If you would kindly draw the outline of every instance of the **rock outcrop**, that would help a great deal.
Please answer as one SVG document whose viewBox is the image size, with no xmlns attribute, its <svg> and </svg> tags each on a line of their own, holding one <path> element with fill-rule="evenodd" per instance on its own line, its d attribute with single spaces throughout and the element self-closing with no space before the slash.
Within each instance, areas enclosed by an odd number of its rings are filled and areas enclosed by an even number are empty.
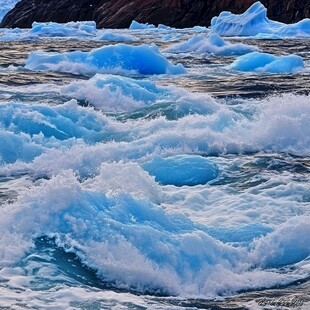
<svg viewBox="0 0 310 310">
<path fill-rule="evenodd" d="M 127 28 L 133 20 L 144 23 L 163 24 L 179 28 L 197 26 L 195 25 L 209 26 L 211 18 L 226 10 L 236 13 L 242 13 L 257 0 L 164 0 L 162 1 L 154 0 L 45 0 L 21 0 L 4 18 L 0 25 L 0 27 L 11 27 L 30 28 L 33 21 L 41 22 L 50 21 L 61 22 L 95 20 L 98 28 Z M 287 23 L 292 23 L 310 16 L 310 0 L 260 0 L 268 8 L 268 18 Z"/>
</svg>

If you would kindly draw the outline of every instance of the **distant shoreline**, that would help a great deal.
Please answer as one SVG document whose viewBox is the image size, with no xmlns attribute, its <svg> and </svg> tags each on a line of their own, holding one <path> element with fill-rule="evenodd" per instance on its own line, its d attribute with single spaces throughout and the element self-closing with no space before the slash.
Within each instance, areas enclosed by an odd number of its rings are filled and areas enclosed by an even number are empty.
<svg viewBox="0 0 310 310">
<path fill-rule="evenodd" d="M 144 23 L 148 22 L 156 25 L 160 24 L 180 28 L 184 28 L 196 26 L 209 26 L 212 18 L 223 11 L 229 11 L 240 14 L 249 8 L 256 0 L 235 0 L 231 1 L 225 0 L 219 2 L 208 0 L 192 0 L 158 1 L 152 0 L 146 1 L 130 0 L 132 1 L 116 0 L 82 0 L 78 1 L 72 0 L 58 0 L 42 1 L 28 0 L 22 0 L 4 17 L 0 25 L 3 28 L 30 28 L 33 22 L 43 22 L 52 21 L 61 23 L 73 21 L 85 21 L 92 20 L 96 22 L 98 28 L 128 28 L 132 20 Z M 310 2 L 307 0 L 261 0 L 262 4 L 267 8 L 270 19 L 287 23 L 293 23 L 302 19 L 310 17 Z"/>
</svg>

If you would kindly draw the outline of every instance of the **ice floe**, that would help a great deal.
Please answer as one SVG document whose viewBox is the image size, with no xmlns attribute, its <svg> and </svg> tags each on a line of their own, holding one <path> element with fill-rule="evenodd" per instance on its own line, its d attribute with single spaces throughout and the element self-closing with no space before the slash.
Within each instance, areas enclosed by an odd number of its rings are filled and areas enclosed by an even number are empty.
<svg viewBox="0 0 310 310">
<path fill-rule="evenodd" d="M 241 43 L 231 43 L 225 40 L 216 33 L 210 33 L 209 35 L 201 34 L 196 35 L 189 39 L 188 41 L 177 44 L 166 49 L 167 52 L 187 52 L 208 53 L 220 56 L 241 55 L 255 51 L 259 50 L 257 47 Z"/>
<path fill-rule="evenodd" d="M 239 57 L 230 65 L 226 68 L 233 70 L 242 71 L 253 71 L 263 73 L 282 73 L 286 74 L 291 73 L 295 73 L 304 69 L 304 63 L 302 57 L 297 55 L 293 55 L 275 56 L 268 53 L 254 52 Z"/>
<path fill-rule="evenodd" d="M 25 67 L 31 70 L 48 70 L 66 72 L 77 74 L 82 74 L 87 75 L 97 73 L 104 73 L 141 74 L 145 75 L 160 74 L 181 74 L 186 72 L 184 66 L 180 64 L 175 65 L 168 60 L 159 50 L 155 44 L 134 46 L 120 43 L 120 44 L 105 46 L 100 48 L 94 49 L 89 52 L 78 51 L 61 53 L 45 52 L 32 52 L 27 59 Z"/>
<path fill-rule="evenodd" d="M 138 38 L 131 35 L 122 34 L 120 33 L 116 33 L 115 31 L 111 31 L 107 30 L 103 32 L 99 38 L 99 39 L 103 41 L 120 42 L 131 42 L 140 40 Z"/>
<path fill-rule="evenodd" d="M 70 36 L 87 36 L 96 34 L 96 23 L 93 21 L 87 21 L 83 22 L 69 22 L 64 24 L 53 22 L 48 22 L 42 23 L 34 22 L 32 25 L 32 29 L 28 30 L 30 34 L 36 34 L 40 36 L 57 36 L 61 37 Z"/>
</svg>

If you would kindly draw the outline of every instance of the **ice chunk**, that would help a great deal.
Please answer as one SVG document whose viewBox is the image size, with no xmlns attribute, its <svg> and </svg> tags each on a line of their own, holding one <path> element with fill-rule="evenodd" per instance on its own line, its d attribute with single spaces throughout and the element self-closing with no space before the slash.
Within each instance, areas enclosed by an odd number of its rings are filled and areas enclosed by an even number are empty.
<svg viewBox="0 0 310 310">
<path fill-rule="evenodd" d="M 42 23 L 34 22 L 32 25 L 32 29 L 28 31 L 32 34 L 36 34 L 42 36 L 58 36 L 62 37 L 67 36 L 85 36 L 92 35 L 96 34 L 96 23 L 93 21 L 85 21 L 83 22 L 70 22 L 62 24 L 61 23 L 51 22 Z"/>
<path fill-rule="evenodd" d="M 105 31 L 100 37 L 99 39 L 105 41 L 125 42 L 139 41 L 138 40 L 138 38 L 134 37 L 134 36 L 117 33 L 116 33 L 113 31 Z"/>
<path fill-rule="evenodd" d="M 224 11 L 219 16 L 215 17 L 211 20 L 211 31 L 215 32 L 223 36 L 254 36 L 259 35 L 260 37 L 264 34 L 269 34 L 269 37 L 276 36 L 276 38 L 281 37 L 299 36 L 298 37 L 310 36 L 310 20 L 306 19 L 295 24 L 286 24 L 270 20 L 267 17 L 267 9 L 260 2 L 256 2 L 245 12 L 239 15 Z"/>
<path fill-rule="evenodd" d="M 234 55 L 241 55 L 252 52 L 259 49 L 256 47 L 240 43 L 233 44 L 226 41 L 216 33 L 212 33 L 207 36 L 203 34 L 196 35 L 191 38 L 187 41 L 173 46 L 167 49 L 168 52 L 190 52 L 207 53 L 211 53 L 215 55 L 223 56 Z"/>
<path fill-rule="evenodd" d="M 154 24 L 144 23 L 140 23 L 134 20 L 133 20 L 129 28 L 131 30 L 140 30 L 157 31 L 169 31 L 175 29 L 175 28 L 170 27 L 163 24 L 158 24 L 157 28 Z"/>
<path fill-rule="evenodd" d="M 155 25 L 147 23 L 143 24 L 145 23 L 140 23 L 134 20 L 131 22 L 131 26 L 130 24 L 129 29 L 134 30 L 150 29 L 154 29 L 156 28 Z"/>
<path fill-rule="evenodd" d="M 303 20 L 302 20 L 297 23 L 290 25 L 288 25 L 282 29 L 281 28 L 280 34 L 281 36 L 288 37 L 305 37 L 310 36 L 310 19 L 305 19 Z"/>
<path fill-rule="evenodd" d="M 96 25 L 95 21 L 84 21 L 82 22 L 70 22 L 66 23 L 46 22 L 34 22 L 31 29 L 24 29 L 22 30 L 18 28 L 10 29 L 2 29 L 0 38 L 2 41 L 25 40 L 37 40 L 43 37 L 72 37 L 85 39 L 85 37 L 92 37 L 97 34 Z"/>
<path fill-rule="evenodd" d="M 155 176 L 156 181 L 157 181 L 163 185 L 167 185 L 184 186 L 184 185 L 193 186 L 201 184 L 205 184 L 211 180 L 215 179 L 219 175 L 219 171 L 216 165 L 209 160 L 201 156 L 197 156 L 193 155 L 189 156 L 183 155 L 178 155 L 165 158 L 155 157 L 150 161 L 143 164 L 142 167 L 153 176 Z"/>
<path fill-rule="evenodd" d="M 85 75 L 97 73 L 118 73 L 129 74 L 131 73 L 148 75 L 155 74 L 181 74 L 186 72 L 184 66 L 180 64 L 174 65 L 161 54 L 158 48 L 155 44 L 151 45 L 145 45 L 133 46 L 125 44 L 116 44 L 94 49 L 89 52 L 78 51 L 61 53 L 41 52 L 32 52 L 29 56 L 25 66 L 29 70 L 48 70 L 66 72 Z"/>
<path fill-rule="evenodd" d="M 303 59 L 297 55 L 276 56 L 266 53 L 254 52 L 241 56 L 232 63 L 228 68 L 233 70 L 242 71 L 251 71 L 269 73 L 294 73 L 303 69 L 304 65 Z"/>
<path fill-rule="evenodd" d="M 40 37 L 36 34 L 31 34 L 28 30 L 17 28 L 10 29 L 6 29 L 2 28 L 4 29 L 0 29 L 0 41 L 23 41 L 38 40 Z"/>
</svg>

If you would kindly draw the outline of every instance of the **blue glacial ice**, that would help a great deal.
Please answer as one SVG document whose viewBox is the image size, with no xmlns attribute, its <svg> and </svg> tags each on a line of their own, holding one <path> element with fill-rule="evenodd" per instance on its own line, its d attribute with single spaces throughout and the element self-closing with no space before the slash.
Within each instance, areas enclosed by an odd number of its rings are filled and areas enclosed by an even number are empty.
<svg viewBox="0 0 310 310">
<path fill-rule="evenodd" d="M 133 20 L 130 25 L 129 28 L 131 30 L 138 30 L 151 29 L 155 29 L 156 27 L 155 25 L 147 23 L 140 23 L 134 20 Z"/>
<path fill-rule="evenodd" d="M 257 52 L 254 52 L 241 56 L 235 60 L 232 64 L 227 67 L 228 69 L 240 71 L 253 71 L 261 73 L 275 73 L 284 74 L 295 73 L 301 71 L 305 68 L 304 63 L 302 57 L 295 55 L 276 56 L 266 53 Z"/>
<path fill-rule="evenodd" d="M 100 35 L 99 40 L 105 41 L 120 42 L 132 42 L 140 40 L 138 38 L 131 35 L 125 34 L 117 33 L 114 31 L 108 30 L 106 30 Z"/>
<path fill-rule="evenodd" d="M 188 41 L 177 44 L 166 49 L 167 52 L 175 52 L 180 53 L 187 52 L 208 53 L 220 56 L 241 55 L 255 51 L 259 50 L 257 47 L 241 43 L 231 43 L 225 40 L 216 33 L 210 33 L 209 35 L 201 34 L 196 35 L 189 39 Z"/>
<path fill-rule="evenodd" d="M 219 173 L 219 169 L 213 162 L 208 159 L 201 156 L 195 155 L 178 155 L 165 158 L 156 156 L 150 161 L 143 163 L 142 167 L 151 175 L 154 176 L 156 181 L 163 185 L 188 186 L 193 186 L 207 183 L 212 180 L 218 177 Z"/>
<path fill-rule="evenodd" d="M 267 19 L 267 9 L 259 2 L 255 2 L 248 10 L 242 14 L 238 15 L 226 11 L 222 12 L 219 16 L 215 17 L 211 20 L 211 31 L 215 32 L 223 36 L 258 36 L 260 39 L 265 37 L 270 39 L 275 38 L 277 39 L 281 37 L 310 37 L 310 19 L 306 19 L 294 24 L 287 24 Z"/>
<path fill-rule="evenodd" d="M 19 2 L 21 0 L 3 0 L 1 1 L 0 14 L 0 20 L 1 22 L 6 13 L 12 9 L 15 5 L 15 4 Z"/>
<path fill-rule="evenodd" d="M 184 66 L 180 64 L 175 65 L 169 61 L 166 57 L 161 54 L 156 44 L 133 46 L 121 43 L 119 44 L 106 46 L 87 52 L 78 51 L 61 53 L 45 52 L 32 52 L 26 61 L 25 68 L 32 70 L 47 70 L 65 72 L 69 72 L 75 74 L 91 75 L 95 73 L 104 73 L 133 74 L 153 75 L 156 74 L 182 74 L 187 72 Z"/>
<path fill-rule="evenodd" d="M 96 24 L 94 21 L 82 21 L 78 22 L 59 23 L 53 22 L 34 22 L 31 29 L 21 29 L 17 28 L 9 29 L 1 29 L 0 36 L 0 41 L 28 40 L 39 40 L 40 38 L 51 37 L 71 37 L 84 39 L 88 37 L 94 37 L 97 35 Z"/>
<path fill-rule="evenodd" d="M 70 36 L 87 36 L 96 34 L 96 23 L 93 21 L 82 21 L 78 22 L 70 22 L 62 24 L 63 23 L 49 22 L 34 22 L 32 25 L 32 29 L 28 30 L 30 34 L 35 34 L 41 36 L 61 37 Z"/>
<path fill-rule="evenodd" d="M 134 20 L 131 23 L 131 25 L 129 27 L 130 30 L 168 30 L 175 29 L 168 26 L 161 24 L 160 23 L 157 27 L 153 24 L 145 23 L 140 23 Z"/>
<path fill-rule="evenodd" d="M 0 41 L 27 41 L 34 40 L 32 41 L 39 40 L 40 38 L 40 36 L 36 34 L 31 34 L 29 30 L 22 29 L 18 28 L 15 28 L 11 29 L 0 29 Z"/>
</svg>

